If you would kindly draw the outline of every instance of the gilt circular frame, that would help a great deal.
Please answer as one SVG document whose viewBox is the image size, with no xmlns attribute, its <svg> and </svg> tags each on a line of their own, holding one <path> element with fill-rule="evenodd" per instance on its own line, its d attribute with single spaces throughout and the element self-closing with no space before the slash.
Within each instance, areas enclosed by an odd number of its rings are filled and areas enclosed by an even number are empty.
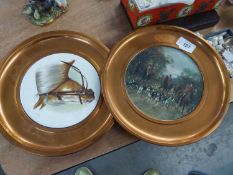
<svg viewBox="0 0 233 175">
<path fill-rule="evenodd" d="M 64 155 L 75 152 L 86 147 L 92 143 L 111 128 L 113 124 L 113 119 L 101 95 L 101 89 L 93 90 L 95 83 L 89 83 L 89 87 L 84 83 L 85 79 L 91 82 L 93 73 L 88 77 L 88 70 L 92 69 L 99 78 L 99 87 L 100 85 L 100 77 L 108 55 L 109 49 L 99 42 L 83 34 L 70 31 L 54 31 L 40 34 L 28 39 L 16 47 L 2 63 L 0 69 L 1 80 L 0 81 L 0 109 L 0 128 L 3 134 L 11 141 L 15 144 L 31 152 L 43 155 L 51 156 Z M 43 111 L 47 102 L 59 102 L 59 105 L 64 105 L 64 101 L 66 102 L 93 103 L 95 95 L 99 95 L 95 103 L 85 115 L 79 120 L 64 126 L 56 125 L 52 127 L 36 121 L 27 115 L 31 115 L 26 108 L 28 106 L 33 110 L 37 110 L 34 117 L 44 117 L 46 113 L 40 113 L 41 108 Z M 30 79 L 33 71 L 33 66 L 38 69 L 35 70 L 40 71 L 37 78 L 41 87 L 37 87 L 38 93 L 33 91 L 34 97 L 23 105 L 22 103 L 30 97 L 25 95 L 24 90 L 29 90 L 36 87 L 34 84 L 35 79 Z M 83 87 L 72 76 L 68 79 L 68 72 L 71 67 L 82 76 L 79 81 L 83 80 Z M 60 81 L 68 80 L 66 84 L 62 83 L 63 92 L 60 87 L 54 88 L 60 90 L 49 91 L 53 87 Z M 71 116 L 67 108 L 65 108 L 63 121 L 66 116 L 72 120 L 75 116 Z M 53 64 L 50 72 L 46 69 L 42 71 L 43 67 L 47 65 Z M 50 113 L 49 117 L 56 118 L 56 110 L 59 108 L 56 105 L 55 113 Z M 60 52 L 62 56 L 61 60 L 57 60 L 52 55 L 59 56 Z M 79 65 L 74 62 L 83 61 L 87 62 Z M 74 92 L 71 90 L 80 88 L 80 91 Z M 46 89 L 53 94 L 44 93 Z M 60 95 L 55 97 L 49 98 L 50 95 Z M 79 98 L 74 98 L 73 93 L 75 93 Z M 48 82 L 47 87 L 41 83 Z M 42 60 L 43 64 L 36 64 Z M 78 118 L 78 111 L 74 111 Z M 73 56 L 71 61 L 68 57 Z M 42 101 L 38 98 L 43 97 Z M 87 70 L 83 69 L 87 66 Z M 37 104 L 35 100 L 38 100 Z"/>
<path fill-rule="evenodd" d="M 199 140 L 213 132 L 220 124 L 229 105 L 230 95 L 230 85 L 228 75 L 220 56 L 216 52 L 207 42 L 190 31 L 177 27 L 160 25 L 162 26 L 150 27 L 140 29 L 126 37 L 115 46 L 110 53 L 106 66 L 102 75 L 103 92 L 106 103 L 111 110 L 116 120 L 127 130 L 134 135 L 142 139 L 152 143 L 169 146 L 174 146 L 192 143 Z M 194 110 L 189 113 L 184 117 L 173 120 L 162 120 L 149 117 L 144 112 L 139 110 L 132 102 L 127 94 L 127 91 L 125 85 L 125 76 L 128 65 L 133 59 L 133 58 L 144 50 L 155 46 L 160 46 L 171 47 L 183 52 L 191 58 L 193 62 L 197 65 L 201 74 L 203 82 L 203 91 L 201 99 Z M 181 36 L 196 45 L 196 49 L 191 53 L 181 50 L 176 43 Z"/>
</svg>

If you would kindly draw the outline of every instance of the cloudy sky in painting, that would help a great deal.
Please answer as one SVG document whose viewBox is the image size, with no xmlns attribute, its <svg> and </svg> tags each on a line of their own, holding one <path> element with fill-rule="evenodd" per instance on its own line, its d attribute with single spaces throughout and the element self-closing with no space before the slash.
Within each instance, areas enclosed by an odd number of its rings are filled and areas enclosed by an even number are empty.
<svg viewBox="0 0 233 175">
<path fill-rule="evenodd" d="M 171 64 L 167 64 L 166 68 L 164 72 L 164 74 L 168 75 L 170 74 L 174 77 L 176 77 L 180 75 L 183 71 L 185 69 L 190 69 L 196 73 L 200 73 L 198 68 L 195 62 L 193 62 L 191 58 L 188 55 L 181 51 L 174 48 L 168 47 L 163 47 L 163 52 L 165 56 L 171 60 L 173 60 L 173 63 Z"/>
</svg>

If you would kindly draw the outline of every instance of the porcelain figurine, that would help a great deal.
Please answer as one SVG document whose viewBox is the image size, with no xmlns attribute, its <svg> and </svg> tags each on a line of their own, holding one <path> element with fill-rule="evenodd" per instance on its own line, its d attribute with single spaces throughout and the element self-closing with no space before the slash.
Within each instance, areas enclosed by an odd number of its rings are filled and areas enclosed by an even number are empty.
<svg viewBox="0 0 233 175">
<path fill-rule="evenodd" d="M 67 11 L 68 5 L 68 4 L 67 0 L 28 0 L 27 3 L 24 8 L 23 12 L 30 22 L 35 25 L 42 26 L 43 26 L 52 22 L 57 18 Z"/>
</svg>

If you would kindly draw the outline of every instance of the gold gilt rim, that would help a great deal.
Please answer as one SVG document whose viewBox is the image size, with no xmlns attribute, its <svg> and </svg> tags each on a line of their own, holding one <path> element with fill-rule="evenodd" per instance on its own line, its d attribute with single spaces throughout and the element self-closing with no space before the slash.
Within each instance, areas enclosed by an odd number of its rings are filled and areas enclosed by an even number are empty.
<svg viewBox="0 0 233 175">
<path fill-rule="evenodd" d="M 22 79 L 25 73 L 30 66 L 44 56 L 55 53 L 72 53 L 81 56 L 91 63 L 95 68 L 100 78 L 105 65 L 107 56 L 109 52 L 108 48 L 98 41 L 83 34 L 70 31 L 52 31 L 50 32 L 44 33 L 31 37 L 20 44 L 1 62 L 0 73 L 1 78 L 0 81 L 0 110 L 0 130 L 11 142 L 31 152 L 42 155 L 51 156 L 57 156 L 69 154 L 75 152 L 88 146 L 105 133 L 111 128 L 114 122 L 112 117 L 104 101 L 102 95 L 95 109 L 85 120 L 73 126 L 60 129 L 55 129 L 42 126 L 31 120 L 24 111 L 19 98 L 19 87 Z"/>
<path fill-rule="evenodd" d="M 158 25 L 158 26 L 147 27 L 136 31 L 126 37 L 113 47 L 109 55 L 109 58 L 101 78 L 103 84 L 102 89 L 106 103 L 112 112 L 116 120 L 127 130 L 134 135 L 146 141 L 156 144 L 171 146 L 189 144 L 199 140 L 205 137 L 215 130 L 220 124 L 228 108 L 230 100 L 230 80 L 226 69 L 220 56 L 205 40 L 188 30 L 179 27 Z M 125 82 L 125 73 L 128 65 L 132 58 L 143 50 L 155 45 L 169 46 L 174 48 L 179 49 L 176 43 L 180 36 L 185 38 L 197 46 L 197 47 L 193 53 L 184 52 L 193 59 L 193 61 L 197 64 L 202 76 L 204 84 L 204 88 L 201 100 L 195 110 L 183 118 L 171 121 L 151 119 L 136 108 L 130 100 L 127 94 L 124 82 Z"/>
</svg>

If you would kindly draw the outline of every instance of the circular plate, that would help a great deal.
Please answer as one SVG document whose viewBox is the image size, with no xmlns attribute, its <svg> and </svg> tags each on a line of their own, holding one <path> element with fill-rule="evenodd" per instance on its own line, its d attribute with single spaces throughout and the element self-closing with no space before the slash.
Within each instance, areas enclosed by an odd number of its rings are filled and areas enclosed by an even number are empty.
<svg viewBox="0 0 233 175">
<path fill-rule="evenodd" d="M 129 132 L 142 139 L 152 143 L 171 146 L 181 145 L 194 142 L 210 134 L 214 129 L 218 127 L 229 105 L 230 87 L 228 75 L 221 58 L 207 42 L 190 31 L 180 28 L 169 26 L 158 26 L 156 27 L 150 27 L 138 30 L 125 38 L 114 47 L 111 52 L 104 71 L 102 75 L 103 91 L 105 101 L 113 113 L 116 120 Z M 181 49 L 176 43 L 181 36 L 196 46 L 192 53 L 187 52 Z"/>
<path fill-rule="evenodd" d="M 0 128 L 4 135 L 11 141 L 17 145 L 35 153 L 52 156 L 69 154 L 79 150 L 91 144 L 99 137 L 109 130 L 113 124 L 112 116 L 107 108 L 101 95 L 100 78 L 109 50 L 102 44 L 82 34 L 69 31 L 58 31 L 40 34 L 29 39 L 19 45 L 3 62 L 0 68 L 0 103 Z"/>
</svg>

